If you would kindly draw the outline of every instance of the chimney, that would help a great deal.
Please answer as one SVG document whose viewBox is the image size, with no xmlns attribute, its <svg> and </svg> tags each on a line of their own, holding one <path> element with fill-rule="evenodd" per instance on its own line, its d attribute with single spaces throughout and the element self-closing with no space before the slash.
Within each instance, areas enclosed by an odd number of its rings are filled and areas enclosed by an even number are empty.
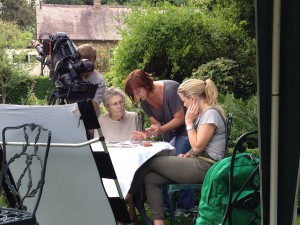
<svg viewBox="0 0 300 225">
<path fill-rule="evenodd" d="M 96 8 L 100 8 L 101 6 L 101 0 L 93 0 L 93 7 Z"/>
</svg>

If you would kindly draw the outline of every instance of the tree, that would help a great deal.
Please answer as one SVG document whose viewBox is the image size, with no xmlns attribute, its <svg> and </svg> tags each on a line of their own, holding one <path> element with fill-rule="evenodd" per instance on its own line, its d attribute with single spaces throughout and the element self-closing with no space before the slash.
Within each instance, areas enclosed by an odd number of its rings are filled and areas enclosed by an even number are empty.
<svg viewBox="0 0 300 225">
<path fill-rule="evenodd" d="M 158 79 L 173 79 L 179 82 L 188 77 L 201 65 L 221 57 L 227 58 L 236 61 L 240 73 L 246 73 L 245 76 L 253 77 L 253 71 L 255 75 L 255 41 L 248 37 L 245 31 L 234 23 L 223 18 L 217 17 L 208 10 L 203 10 L 192 4 L 179 7 L 174 6 L 167 2 L 156 7 L 145 6 L 140 8 L 135 8 L 125 20 L 126 29 L 121 30 L 122 38 L 114 54 L 114 65 L 107 76 L 108 83 L 116 85 L 121 85 L 126 75 L 136 68 L 140 68 L 152 73 Z"/>
<path fill-rule="evenodd" d="M 26 0 L 0 0 L 1 5 L 0 12 L 0 18 L 5 21 L 15 22 L 22 28 L 34 27 L 35 25 L 35 1 L 33 0 L 28 1 Z"/>
<path fill-rule="evenodd" d="M 211 1 L 210 8 L 212 12 L 213 13 L 217 16 L 233 22 L 238 26 L 244 29 L 250 37 L 255 38 L 255 4 L 254 6 L 255 1 L 251 0 L 213 0 L 215 1 Z"/>
<path fill-rule="evenodd" d="M 5 22 L 0 19 L 0 89 L 1 93 L 2 103 L 6 103 L 7 96 L 13 92 L 15 87 L 26 80 L 27 74 L 20 66 L 16 64 L 12 64 L 12 63 L 8 58 L 9 50 L 12 50 L 14 48 L 22 48 L 26 47 L 32 38 L 32 34 L 26 32 L 22 32 L 17 24 L 12 22 Z"/>
</svg>

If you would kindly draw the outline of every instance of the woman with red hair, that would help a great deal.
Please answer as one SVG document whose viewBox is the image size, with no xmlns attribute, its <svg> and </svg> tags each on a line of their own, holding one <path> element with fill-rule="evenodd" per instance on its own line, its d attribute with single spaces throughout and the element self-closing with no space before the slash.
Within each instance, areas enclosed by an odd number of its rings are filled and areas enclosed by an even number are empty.
<svg viewBox="0 0 300 225">
<path fill-rule="evenodd" d="M 154 81 L 152 75 L 140 69 L 136 69 L 127 76 L 125 83 L 125 92 L 135 105 L 136 101 L 140 101 L 141 106 L 151 123 L 150 127 L 145 129 L 145 132 L 133 132 L 132 139 L 143 139 L 149 137 L 155 137 L 162 135 L 163 141 L 172 143 L 176 150 L 175 155 L 184 154 L 191 149 L 185 125 L 185 111 L 183 103 L 178 94 L 177 91 L 180 84 L 178 82 L 171 80 L 162 80 Z M 194 208 L 195 204 L 193 190 L 181 190 L 177 206 L 178 204 L 179 211 L 190 211 Z M 164 206 L 167 211 L 169 208 L 168 198 L 163 188 L 164 198 Z"/>
</svg>

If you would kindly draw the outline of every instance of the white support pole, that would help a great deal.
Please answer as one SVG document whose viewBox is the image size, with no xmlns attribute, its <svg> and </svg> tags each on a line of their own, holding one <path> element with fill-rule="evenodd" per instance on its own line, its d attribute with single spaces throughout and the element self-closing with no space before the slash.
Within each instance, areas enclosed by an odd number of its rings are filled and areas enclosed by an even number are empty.
<svg viewBox="0 0 300 225">
<path fill-rule="evenodd" d="M 278 205 L 278 150 L 279 128 L 279 88 L 280 66 L 280 40 L 281 22 L 280 24 L 281 16 L 281 0 L 274 0 L 273 9 L 273 23 L 272 46 L 272 96 L 271 119 L 271 154 L 270 177 L 270 225 L 277 225 Z"/>
<path fill-rule="evenodd" d="M 297 224 L 297 216 L 298 200 L 298 193 L 299 187 L 300 183 L 299 185 L 300 175 L 300 161 L 299 159 L 298 168 L 298 176 L 296 189 L 295 196 L 294 209 L 293 220 L 292 224 L 295 225 Z"/>
<path fill-rule="evenodd" d="M 100 138 L 95 138 L 88 141 L 80 143 L 50 143 L 50 147 L 82 147 L 96 142 L 101 141 Z M 25 145 L 27 143 L 23 142 L 6 142 L 6 145 L 19 146 Z M 35 145 L 41 146 L 45 146 L 48 144 L 46 143 L 35 143 L 31 142 L 27 144 L 30 146 L 34 146 Z M 3 145 L 3 142 L 0 142 L 0 145 Z"/>
</svg>

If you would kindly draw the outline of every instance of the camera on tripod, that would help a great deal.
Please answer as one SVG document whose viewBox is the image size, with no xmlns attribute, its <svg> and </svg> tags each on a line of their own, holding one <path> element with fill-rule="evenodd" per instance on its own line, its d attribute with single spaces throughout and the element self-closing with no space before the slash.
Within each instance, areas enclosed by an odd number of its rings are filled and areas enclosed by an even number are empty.
<svg viewBox="0 0 300 225">
<path fill-rule="evenodd" d="M 84 82 L 81 77 L 82 74 L 94 71 L 94 63 L 88 60 L 80 59 L 80 56 L 74 44 L 70 39 L 65 32 L 57 32 L 55 36 L 48 33 L 43 33 L 38 37 L 41 44 L 34 46 L 39 54 L 36 58 L 41 64 L 41 74 L 43 74 L 43 70 L 45 66 L 48 66 L 50 70 L 49 79 L 55 82 L 56 87 L 51 97 L 50 102 L 52 104 L 58 99 L 60 99 L 62 105 L 65 99 L 68 103 L 87 98 L 92 98 L 96 90 L 95 85 Z M 34 39 L 31 44 L 34 44 Z"/>
</svg>

